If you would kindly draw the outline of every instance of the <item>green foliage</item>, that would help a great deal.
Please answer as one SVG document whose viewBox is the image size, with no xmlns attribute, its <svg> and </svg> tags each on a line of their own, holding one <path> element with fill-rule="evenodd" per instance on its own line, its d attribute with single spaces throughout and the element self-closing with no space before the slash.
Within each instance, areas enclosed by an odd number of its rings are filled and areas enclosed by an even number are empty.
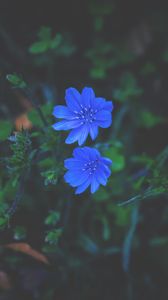
<svg viewBox="0 0 168 300">
<path fill-rule="evenodd" d="M 44 125 L 42 121 L 36 108 L 35 108 L 31 110 L 28 114 L 29 119 L 32 123 L 34 126 L 39 127 L 43 127 Z M 53 103 L 49 103 L 42 105 L 40 108 L 43 114 L 46 119 L 51 118 L 53 107 Z"/>
<path fill-rule="evenodd" d="M 95 31 L 99 32 L 103 30 L 104 21 L 105 17 L 113 13 L 115 7 L 113 3 L 99 3 L 96 1 L 89 1 L 89 12 L 93 17 L 93 22 Z"/>
<path fill-rule="evenodd" d="M 5 209 L 6 209 L 5 203 L 3 208 L 2 203 L 3 201 L 9 199 L 7 198 L 11 198 L 16 191 L 17 183 L 18 183 L 16 178 L 12 177 L 5 183 L 7 184 L 3 185 L 0 185 L 0 201 L 1 203 L 0 212 Z"/>
<path fill-rule="evenodd" d="M 86 57 L 90 59 L 92 63 L 92 67 L 90 71 L 90 74 L 91 78 L 96 79 L 102 79 L 106 78 L 108 70 L 109 70 L 119 65 L 121 65 L 126 64 L 134 59 L 133 55 L 126 49 L 122 46 L 118 45 L 117 46 L 110 43 L 106 43 L 102 40 L 98 40 L 92 48 L 86 52 Z"/>
<path fill-rule="evenodd" d="M 151 62 L 146 62 L 148 63 L 145 63 L 143 67 L 142 67 L 140 72 L 141 74 L 146 76 L 154 73 L 157 71 L 157 68 L 155 64 Z"/>
<path fill-rule="evenodd" d="M 3 141 L 7 139 L 11 133 L 13 127 L 12 122 L 8 121 L 2 120 L 0 122 L 0 141 Z"/>
<path fill-rule="evenodd" d="M 139 123 L 141 127 L 144 127 L 149 129 L 159 124 L 161 124 L 165 122 L 165 119 L 164 118 L 153 113 L 149 111 L 142 111 L 141 113 L 140 111 L 139 119 Z"/>
<path fill-rule="evenodd" d="M 132 162 L 136 164 L 140 164 L 140 165 L 149 167 L 154 163 L 154 159 L 146 154 L 147 153 L 143 153 L 143 154 L 136 156 L 132 156 L 131 161 L 132 159 Z"/>
<path fill-rule="evenodd" d="M 57 211 L 50 211 L 50 212 L 46 219 L 45 220 L 45 224 L 48 225 L 56 225 L 60 219 L 60 213 Z"/>
<path fill-rule="evenodd" d="M 57 228 L 59 229 L 55 229 L 48 231 L 48 232 L 45 238 L 45 242 L 49 243 L 50 244 L 57 244 L 61 236 L 63 231 L 62 228 Z"/>
<path fill-rule="evenodd" d="M 128 224 L 129 224 L 131 208 L 130 206 L 126 207 L 118 206 L 116 204 L 112 203 L 108 203 L 107 208 L 107 210 L 109 214 L 113 214 L 115 218 L 115 224 L 118 226 L 124 227 Z"/>
<path fill-rule="evenodd" d="M 105 201 L 109 199 L 109 194 L 105 188 L 103 187 L 102 187 L 93 195 L 93 199 L 98 202 L 100 202 Z"/>
<path fill-rule="evenodd" d="M 3 230 L 6 226 L 8 223 L 9 219 L 8 218 L 4 216 L 5 217 L 0 217 L 0 230 Z"/>
<path fill-rule="evenodd" d="M 45 187 L 46 186 L 50 184 L 55 185 L 57 183 L 58 179 L 59 169 L 55 169 L 57 170 L 49 170 L 41 173 L 41 175 L 45 178 L 44 183 Z"/>
<path fill-rule="evenodd" d="M 115 144 L 110 146 L 104 151 L 104 155 L 108 157 L 112 160 L 112 171 L 115 172 L 113 173 L 122 171 L 125 167 L 125 159 L 122 146 L 121 144 L 117 144 L 117 143 Z"/>
<path fill-rule="evenodd" d="M 90 71 L 90 76 L 95 79 L 102 79 L 106 77 L 106 73 L 108 70 L 108 69 L 112 67 L 114 63 L 113 61 L 114 60 L 109 57 L 111 53 L 113 48 L 111 44 L 104 44 L 101 42 L 100 42 L 96 44 L 95 47 L 87 51 L 86 56 L 87 57 L 90 59 L 93 65 L 92 69 Z"/>
<path fill-rule="evenodd" d="M 18 88 L 26 88 L 27 86 L 26 82 L 23 80 L 21 76 L 15 73 L 13 74 L 8 74 L 6 77 L 7 79 L 13 87 Z"/>
<path fill-rule="evenodd" d="M 69 41 L 63 37 L 61 33 L 56 33 L 56 35 L 54 36 L 52 36 L 52 31 L 50 27 L 46 27 L 44 26 L 42 27 L 41 27 L 38 33 L 38 40 L 31 45 L 29 49 L 29 52 L 34 55 L 46 54 L 50 51 L 52 51 L 53 54 L 67 56 L 71 55 L 75 50 L 75 48 L 70 41 Z"/>
<path fill-rule="evenodd" d="M 86 292 L 93 281 L 97 282 L 99 264 L 95 271 L 93 266 L 100 262 L 100 268 L 102 287 L 104 283 L 102 274 L 108 274 L 113 279 L 118 261 L 127 274 L 128 282 L 132 276 L 131 271 L 136 270 L 137 256 L 141 267 L 141 274 L 136 276 L 130 285 L 134 293 L 138 282 L 139 286 L 148 285 L 146 278 L 153 278 L 149 265 L 143 259 L 149 260 L 152 252 L 152 270 L 154 270 L 153 262 L 157 261 L 158 268 L 167 265 L 166 255 L 168 241 L 165 235 L 168 222 L 168 206 L 166 201 L 168 192 L 168 148 L 161 150 L 167 142 L 162 130 L 167 126 L 166 110 L 168 105 L 163 101 L 157 113 L 159 94 L 166 100 L 166 91 L 164 87 L 165 65 L 157 59 L 161 52 L 150 52 L 151 47 L 143 48 L 143 55 L 132 54 L 144 42 L 139 40 L 140 28 L 130 37 L 112 34 L 119 25 L 118 1 L 106 2 L 91 0 L 89 4 L 90 21 L 93 27 L 89 34 L 83 53 L 81 46 L 76 56 L 68 57 L 73 54 L 78 45 L 74 45 L 71 40 L 71 34 L 54 33 L 50 27 L 41 27 L 35 41 L 29 48 L 28 62 L 29 66 L 27 75 L 33 83 L 33 93 L 19 74 L 7 74 L 7 80 L 13 88 L 23 88 L 28 98 L 32 94 L 38 104 L 30 98 L 33 108 L 26 113 L 32 124 L 32 130 L 19 132 L 10 136 L 13 129 L 13 121 L 0 120 L 0 141 L 1 145 L 0 158 L 0 230 L 3 231 L 1 244 L 11 239 L 15 243 L 35 245 L 37 251 L 47 253 L 53 275 L 56 271 L 58 290 L 60 286 L 72 286 L 80 290 L 80 296 L 75 294 L 76 298 L 91 299 Z M 97 192 L 91 195 L 89 190 L 80 195 L 75 195 L 72 188 L 64 182 L 64 159 L 71 156 L 73 150 L 78 144 L 66 145 L 64 132 L 58 133 L 51 128 L 55 120 L 52 115 L 54 102 L 48 102 L 49 97 L 54 101 L 54 93 L 58 94 L 59 104 L 64 100 L 60 98 L 64 87 L 76 85 L 83 86 L 85 81 L 95 88 L 96 95 L 103 95 L 114 103 L 113 120 L 111 128 L 100 132 L 96 146 L 102 155 L 112 159 L 111 175 L 106 186 L 102 186 Z M 19 253 L 9 254 L 5 249 L 3 254 L 3 263 L 12 268 L 12 273 L 28 264 L 26 255 L 19 260 Z M 36 291 L 34 297 L 44 299 L 57 297 L 57 286 L 51 291 L 45 291 L 45 285 L 41 294 Z M 158 98 L 152 98 L 151 88 L 157 86 Z M 3 116 L 12 113 L 13 108 L 2 110 Z M 9 213 L 13 207 L 18 209 L 14 216 Z M 142 247 L 145 252 L 144 258 L 138 256 Z M 168 63 L 167 49 L 162 58 Z M 115 266 L 107 270 L 109 261 Z M 108 27 L 112 24 L 113 28 L 109 35 Z M 150 293 L 154 290 L 150 279 Z M 82 35 L 82 45 L 86 41 Z M 95 147 L 90 140 L 88 145 Z M 117 13 L 113 19 L 114 8 Z M 87 278 L 91 284 L 86 285 Z M 21 64 L 18 69 L 24 68 Z M 151 100 L 146 99 L 147 94 Z M 134 256 L 131 261 L 132 251 Z M 133 293 L 132 298 L 136 298 Z"/>
<path fill-rule="evenodd" d="M 35 151 L 31 151 L 31 142 L 30 137 L 27 131 L 23 131 L 17 133 L 13 136 L 10 137 L 11 145 L 10 147 L 12 152 L 12 156 L 6 159 L 7 163 L 8 172 L 17 178 L 18 178 L 24 170 L 28 171 L 30 167 L 31 160 L 32 160 L 35 154 Z"/>
<path fill-rule="evenodd" d="M 38 41 L 32 44 L 30 48 L 29 49 L 30 53 L 34 54 L 38 54 L 43 53 L 51 49 L 55 49 L 61 44 L 62 40 L 62 35 L 58 33 L 59 34 L 56 34 L 54 38 L 52 38 L 51 29 L 50 27 L 41 27 L 38 34 Z"/>
<path fill-rule="evenodd" d="M 25 239 L 26 237 L 26 228 L 22 226 L 16 226 L 14 229 L 14 239 L 19 241 Z"/>
<path fill-rule="evenodd" d="M 124 103 L 122 102 L 128 101 L 133 99 L 133 100 L 138 96 L 139 96 L 143 93 L 143 89 L 138 87 L 136 78 L 129 72 L 126 72 L 121 78 L 120 84 L 120 88 L 115 90 L 113 94 L 115 100 Z"/>
<path fill-rule="evenodd" d="M 168 192 L 168 179 L 167 166 L 161 169 L 156 166 L 157 167 L 153 169 L 152 175 L 148 180 L 149 184 L 156 189 L 159 189 L 163 191 L 163 193 L 166 192 Z"/>
</svg>

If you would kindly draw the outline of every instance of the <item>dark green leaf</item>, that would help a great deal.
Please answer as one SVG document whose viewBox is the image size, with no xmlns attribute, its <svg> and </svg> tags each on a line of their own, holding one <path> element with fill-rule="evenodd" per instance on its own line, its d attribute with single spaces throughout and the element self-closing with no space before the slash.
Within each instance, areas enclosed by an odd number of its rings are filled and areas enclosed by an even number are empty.
<svg viewBox="0 0 168 300">
<path fill-rule="evenodd" d="M 12 126 L 13 127 L 11 122 L 9 121 L 7 121 L 3 120 L 5 121 L 0 121 L 0 141 L 4 141 L 5 140 L 10 136 L 12 130 Z"/>
<path fill-rule="evenodd" d="M 22 78 L 22 77 L 16 74 L 8 74 L 6 77 L 9 82 L 15 87 L 22 88 L 26 88 L 27 84 L 26 83 Z"/>
</svg>

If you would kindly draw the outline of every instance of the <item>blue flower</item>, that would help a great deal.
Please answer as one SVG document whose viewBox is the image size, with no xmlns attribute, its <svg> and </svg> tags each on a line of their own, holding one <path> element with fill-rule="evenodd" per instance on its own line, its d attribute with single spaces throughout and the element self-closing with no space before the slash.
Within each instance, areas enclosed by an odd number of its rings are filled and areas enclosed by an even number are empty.
<svg viewBox="0 0 168 300">
<path fill-rule="evenodd" d="M 64 176 L 65 181 L 73 187 L 77 188 L 75 194 L 79 194 L 85 191 L 91 185 L 91 193 L 94 193 L 98 189 L 100 184 L 105 185 L 107 184 L 107 180 L 111 173 L 109 168 L 112 162 L 110 159 L 101 156 L 99 152 L 95 149 L 88 147 L 81 148 L 76 148 L 73 152 L 73 158 L 69 158 L 64 161 L 65 168 L 68 170 Z"/>
<path fill-rule="evenodd" d="M 85 142 L 89 133 L 92 140 L 95 140 L 98 134 L 98 127 L 107 128 L 111 125 L 112 121 L 112 117 L 111 113 L 113 108 L 113 105 L 111 101 L 106 101 L 104 98 L 96 97 L 92 88 L 85 87 L 81 94 L 74 88 L 67 88 L 65 98 L 67 106 L 58 105 L 54 107 L 53 115 L 57 118 L 64 119 L 56 123 L 52 127 L 56 130 L 72 130 L 68 136 L 65 142 L 69 144 L 73 143 L 77 141 L 80 146 Z"/>
</svg>

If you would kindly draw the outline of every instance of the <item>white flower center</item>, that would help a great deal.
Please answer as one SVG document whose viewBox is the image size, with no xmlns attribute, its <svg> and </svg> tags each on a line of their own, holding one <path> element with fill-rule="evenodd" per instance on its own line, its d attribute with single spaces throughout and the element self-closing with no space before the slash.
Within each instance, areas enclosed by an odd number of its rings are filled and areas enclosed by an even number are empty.
<svg viewBox="0 0 168 300">
<path fill-rule="evenodd" d="M 99 161 L 100 160 L 97 159 L 90 161 L 84 164 L 84 168 L 81 170 L 85 171 L 89 171 L 89 174 L 92 175 L 97 169 Z"/>
<path fill-rule="evenodd" d="M 93 123 L 96 119 L 95 115 L 97 111 L 98 110 L 95 110 L 89 106 L 90 107 L 83 107 L 83 105 L 81 105 L 81 110 L 79 111 L 74 111 L 74 112 L 76 116 L 75 118 L 80 120 L 83 122 L 80 124 L 85 124 L 88 123 L 86 124 L 90 123 L 89 124 Z"/>
</svg>

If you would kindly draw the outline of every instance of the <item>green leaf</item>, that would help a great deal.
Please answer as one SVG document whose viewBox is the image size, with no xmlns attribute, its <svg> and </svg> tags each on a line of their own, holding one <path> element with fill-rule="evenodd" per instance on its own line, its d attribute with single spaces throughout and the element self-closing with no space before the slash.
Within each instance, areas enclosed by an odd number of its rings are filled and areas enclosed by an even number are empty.
<svg viewBox="0 0 168 300">
<path fill-rule="evenodd" d="M 50 49 L 52 39 L 51 36 L 51 28 L 49 27 L 42 26 L 39 31 L 38 36 L 38 41 L 32 44 L 29 49 L 29 52 L 33 54 L 40 54 L 45 52 Z"/>
<path fill-rule="evenodd" d="M 17 240 L 22 240 L 26 238 L 26 229 L 22 226 L 16 226 L 14 229 L 14 239 Z"/>
<path fill-rule="evenodd" d="M 101 187 L 100 188 L 97 192 L 93 194 L 93 199 L 97 201 L 97 202 L 106 201 L 108 198 L 109 200 L 109 195 L 105 188 Z"/>
<path fill-rule="evenodd" d="M 51 211 L 45 220 L 45 224 L 48 225 L 56 225 L 60 219 L 60 212 L 56 211 Z"/>
<path fill-rule="evenodd" d="M 48 232 L 45 238 L 45 242 L 48 242 L 50 244 L 57 244 L 60 237 L 61 237 L 63 230 L 62 228 L 57 228 L 59 229 L 55 229 Z"/>
<path fill-rule="evenodd" d="M 0 121 L 0 141 L 4 141 L 5 140 L 10 136 L 12 129 L 13 125 L 12 127 L 12 122 L 8 121 Z"/>
<path fill-rule="evenodd" d="M 22 78 L 22 77 L 16 74 L 8 74 L 6 77 L 7 80 L 15 87 L 22 88 L 26 88 L 27 84 L 26 83 Z"/>
<path fill-rule="evenodd" d="M 160 116 L 158 116 L 149 111 L 143 111 L 140 113 L 139 120 L 140 126 L 147 128 L 149 128 L 149 129 L 155 126 L 164 122 L 165 122 L 164 118 Z"/>
<path fill-rule="evenodd" d="M 43 159 L 38 162 L 39 167 L 43 169 L 47 169 L 53 166 L 53 158 L 49 157 L 48 157 L 44 159 Z"/>
<path fill-rule="evenodd" d="M 13 197 L 14 194 L 15 196 L 17 185 L 18 184 L 14 185 L 15 181 L 17 184 L 17 180 L 14 178 L 10 178 L 6 183 L 4 186 L 0 186 L 0 203 L 1 201 L 0 209 L 0 213 L 4 212 L 6 208 L 5 205 L 3 210 L 3 206 L 2 204 L 6 205 L 5 204 L 6 199 Z"/>
<path fill-rule="evenodd" d="M 59 33 L 58 32 L 53 40 L 52 40 L 50 45 L 51 49 L 56 49 L 59 45 L 60 47 L 60 45 L 63 40 L 63 38 L 61 34 Z"/>
<path fill-rule="evenodd" d="M 59 171 L 57 167 L 55 170 L 48 170 L 44 172 L 41 173 L 41 175 L 45 178 L 44 183 L 45 187 L 46 186 L 50 184 L 54 185 L 56 184 L 58 180 L 58 177 Z"/>
<path fill-rule="evenodd" d="M 30 53 L 34 54 L 38 54 L 43 53 L 47 51 L 49 49 L 50 45 L 48 41 L 41 41 L 33 43 L 29 49 Z"/>
<path fill-rule="evenodd" d="M 108 213 L 113 214 L 115 217 L 115 224 L 118 226 L 123 226 L 123 227 L 127 225 L 129 222 L 131 210 L 132 209 L 131 206 L 124 207 L 118 206 L 117 205 L 113 203 L 109 203 L 107 207 L 107 209 Z"/>
<path fill-rule="evenodd" d="M 104 68 L 99 67 L 95 67 L 91 69 L 90 72 L 90 77 L 94 79 L 102 79 L 106 78 L 106 74 L 107 76 L 106 71 Z"/>
<path fill-rule="evenodd" d="M 114 172 L 118 172 L 122 171 L 125 167 L 125 158 L 123 154 L 122 155 L 122 150 L 119 148 L 112 146 L 110 147 L 104 151 L 104 155 L 111 159 L 112 161 L 112 171 Z"/>
<path fill-rule="evenodd" d="M 0 217 L 0 229 L 3 229 L 6 224 L 7 224 L 8 220 L 6 217 Z"/>
</svg>

